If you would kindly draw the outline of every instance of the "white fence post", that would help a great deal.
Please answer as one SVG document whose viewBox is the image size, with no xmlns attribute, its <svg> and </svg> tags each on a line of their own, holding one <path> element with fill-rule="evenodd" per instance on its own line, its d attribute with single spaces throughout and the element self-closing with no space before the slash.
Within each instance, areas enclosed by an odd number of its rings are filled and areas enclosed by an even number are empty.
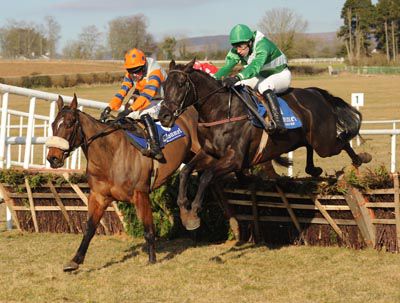
<svg viewBox="0 0 400 303">
<path fill-rule="evenodd" d="M 391 137 L 391 173 L 395 173 L 396 171 L 396 134 L 392 134 Z M 396 124 L 397 123 L 393 122 L 393 130 L 396 130 Z"/>
<path fill-rule="evenodd" d="M 11 212 L 7 206 L 6 208 L 6 222 L 7 230 L 11 230 L 13 227 L 12 216 Z"/>
<path fill-rule="evenodd" d="M 1 118 L 0 139 L 0 168 L 4 168 L 5 155 L 6 139 L 6 131 L 7 119 L 8 101 L 9 93 L 7 92 L 3 94 L 2 99 L 2 109 Z"/>
<path fill-rule="evenodd" d="M 31 150 L 34 121 L 34 116 L 36 100 L 36 97 L 30 97 L 29 115 L 27 129 L 26 141 L 25 148 L 24 161 L 23 168 L 28 169 L 29 167 Z"/>
</svg>

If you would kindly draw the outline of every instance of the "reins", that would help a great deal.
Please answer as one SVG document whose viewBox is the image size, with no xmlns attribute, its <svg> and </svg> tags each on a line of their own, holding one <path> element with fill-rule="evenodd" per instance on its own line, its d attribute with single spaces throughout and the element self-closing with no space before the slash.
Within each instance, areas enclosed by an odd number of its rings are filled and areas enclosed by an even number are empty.
<svg viewBox="0 0 400 303">
<path fill-rule="evenodd" d="M 69 140 L 70 142 L 71 140 L 70 148 L 63 152 L 68 155 L 73 151 L 78 148 L 82 146 L 85 150 L 87 150 L 90 144 L 96 139 L 100 137 L 108 135 L 120 129 L 124 129 L 118 124 L 118 120 L 115 120 L 110 123 L 106 128 L 95 134 L 87 139 L 86 138 L 82 128 L 82 125 L 79 118 L 79 112 L 82 112 L 78 110 L 77 109 L 76 116 L 76 120 L 74 124 L 74 129 Z M 82 141 L 80 144 L 76 145 L 75 144 L 76 141 L 78 136 L 77 135 L 78 129 L 79 129 L 81 137 L 82 137 Z"/>
<path fill-rule="evenodd" d="M 204 103 L 201 104 L 200 102 L 214 94 L 225 87 L 223 86 L 219 87 L 213 90 L 206 95 L 200 98 L 197 97 L 198 95 L 195 84 L 191 78 L 189 73 L 179 70 L 172 70 L 168 73 L 178 73 L 182 74 L 186 77 L 187 81 L 185 94 L 180 103 L 178 108 L 173 113 L 174 117 L 178 117 L 188 106 L 185 107 L 186 99 L 189 93 L 190 87 L 191 84 L 195 97 L 195 101 L 191 105 L 199 104 L 201 107 Z M 199 122 L 198 125 L 204 127 L 210 127 L 219 125 L 232 122 L 236 122 L 244 120 L 249 118 L 248 115 L 244 115 L 236 117 L 231 118 L 230 116 L 231 100 L 232 94 L 230 94 L 228 102 L 229 111 L 228 112 L 228 117 L 229 118 L 211 122 Z M 237 91 L 234 92 L 238 95 Z"/>
<path fill-rule="evenodd" d="M 188 106 L 185 107 L 185 102 L 190 89 L 189 85 L 191 85 L 195 96 L 194 97 L 195 100 L 191 105 L 199 104 L 201 106 L 205 103 L 201 104 L 200 103 L 201 101 L 207 98 L 223 88 L 225 88 L 223 86 L 216 88 L 206 95 L 200 98 L 198 98 L 196 87 L 193 82 L 191 78 L 189 73 L 179 70 L 171 70 L 168 74 L 175 73 L 180 73 L 184 75 L 188 81 L 186 82 L 187 84 L 187 88 L 185 92 L 185 94 L 181 101 L 179 106 L 178 109 L 176 109 L 174 113 L 173 113 L 175 117 L 178 117 Z"/>
</svg>

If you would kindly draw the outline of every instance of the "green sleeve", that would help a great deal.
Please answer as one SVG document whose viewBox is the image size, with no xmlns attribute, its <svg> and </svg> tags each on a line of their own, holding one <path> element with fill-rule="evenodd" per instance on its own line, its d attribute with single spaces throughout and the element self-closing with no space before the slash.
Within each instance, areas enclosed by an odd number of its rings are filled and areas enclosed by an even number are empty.
<svg viewBox="0 0 400 303">
<path fill-rule="evenodd" d="M 256 44 L 255 51 L 256 52 L 255 57 L 251 62 L 251 63 L 244 68 L 239 74 L 238 72 L 238 77 L 242 80 L 251 78 L 259 75 L 262 68 L 265 64 L 267 61 L 270 51 L 268 45 L 262 41 L 261 41 Z"/>
<path fill-rule="evenodd" d="M 223 77 L 227 76 L 232 70 L 235 66 L 236 65 L 240 62 L 240 58 L 238 54 L 233 53 L 232 50 L 227 54 L 224 66 L 222 66 L 214 76 L 217 80 L 219 80 Z"/>
</svg>

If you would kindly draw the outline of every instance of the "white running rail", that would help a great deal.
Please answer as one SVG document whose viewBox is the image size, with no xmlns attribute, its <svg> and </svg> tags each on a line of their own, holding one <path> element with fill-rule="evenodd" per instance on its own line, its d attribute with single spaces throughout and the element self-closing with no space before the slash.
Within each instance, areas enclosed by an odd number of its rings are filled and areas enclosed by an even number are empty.
<svg viewBox="0 0 400 303">
<path fill-rule="evenodd" d="M 44 144 L 48 136 L 52 135 L 51 124 L 55 117 L 56 111 L 56 102 L 58 95 L 56 94 L 2 84 L 0 83 L 1 102 L 0 139 L 0 168 L 8 168 L 12 166 L 21 166 L 26 169 L 31 168 L 39 168 L 50 167 L 45 158 L 47 151 Z M 18 95 L 27 97 L 29 101 L 29 112 L 26 113 L 10 109 L 10 95 Z M 104 109 L 108 104 L 98 101 L 78 98 L 78 102 L 82 111 L 84 107 L 100 109 Z M 73 169 L 81 167 L 81 154 L 80 150 L 76 150 L 67 162 L 65 167 Z M 47 116 L 39 115 L 35 113 L 37 100 L 42 100 L 50 102 L 49 115 Z M 34 155 L 35 145 L 39 145 L 42 150 L 42 158 L 40 162 L 35 162 Z M 72 100 L 72 96 L 62 96 L 65 103 L 70 103 Z M 11 150 L 11 145 L 18 145 L 18 151 Z M 18 124 L 10 124 L 16 120 L 20 120 Z M 35 133 L 40 133 L 40 136 L 35 136 Z M 18 135 L 15 134 L 18 129 Z"/>
</svg>

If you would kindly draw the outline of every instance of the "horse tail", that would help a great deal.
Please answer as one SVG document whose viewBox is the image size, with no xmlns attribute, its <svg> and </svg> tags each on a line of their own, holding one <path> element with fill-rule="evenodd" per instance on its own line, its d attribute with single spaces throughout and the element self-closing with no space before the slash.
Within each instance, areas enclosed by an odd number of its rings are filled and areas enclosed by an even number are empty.
<svg viewBox="0 0 400 303">
<path fill-rule="evenodd" d="M 293 165 L 293 161 L 291 160 L 287 157 L 280 156 L 278 157 L 273 159 L 274 162 L 279 165 L 287 168 L 288 167 L 292 165 Z"/>
<path fill-rule="evenodd" d="M 318 92 L 323 96 L 325 100 L 329 102 L 332 107 L 337 118 L 337 129 L 338 137 L 345 142 L 350 140 L 359 134 L 360 129 L 362 120 L 362 115 L 357 109 L 350 105 L 341 98 L 336 96 L 334 96 L 327 91 L 320 88 L 314 87 L 310 87 L 306 89 L 314 90 Z"/>
</svg>

